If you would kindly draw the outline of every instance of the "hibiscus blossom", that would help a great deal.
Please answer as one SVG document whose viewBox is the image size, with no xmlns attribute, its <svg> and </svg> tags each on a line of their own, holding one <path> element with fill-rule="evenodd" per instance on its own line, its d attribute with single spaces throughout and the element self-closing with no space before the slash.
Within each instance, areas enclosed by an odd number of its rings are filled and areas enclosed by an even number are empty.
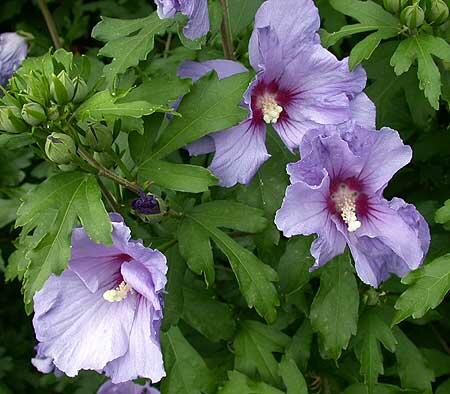
<svg viewBox="0 0 450 394">
<path fill-rule="evenodd" d="M 27 45 L 24 39 L 16 33 L 2 33 L 0 36 L 0 85 L 4 86 L 25 58 L 27 54 Z"/>
<path fill-rule="evenodd" d="M 51 361 L 57 369 L 72 377 L 77 375 L 80 370 L 90 370 L 103 371 L 115 384 L 124 382 L 140 377 L 148 378 L 157 383 L 165 374 L 159 340 L 160 325 L 162 318 L 162 293 L 165 287 L 167 270 L 166 259 L 159 251 L 144 247 L 141 241 L 130 240 L 130 231 L 118 214 L 112 214 L 113 234 L 113 246 L 107 246 L 93 243 L 82 228 L 74 229 L 72 235 L 72 253 L 68 268 L 59 276 L 52 275 L 34 298 L 35 315 L 33 321 L 37 339 L 39 343 L 36 361 L 44 372 L 50 372 Z"/>
<path fill-rule="evenodd" d="M 97 394 L 161 394 L 157 389 L 151 388 L 148 384 L 143 386 L 136 384 L 131 381 L 123 383 L 118 384 L 114 384 L 109 380 L 102 385 L 97 392 Z"/>
<path fill-rule="evenodd" d="M 162 19 L 172 18 L 179 12 L 188 17 L 189 19 L 187 25 L 184 27 L 183 32 L 186 37 L 192 40 L 199 38 L 207 34 L 210 27 L 207 0 L 156 0 L 158 16 Z"/>
<path fill-rule="evenodd" d="M 249 117 L 237 126 L 213 134 L 187 147 L 191 154 L 196 154 L 216 151 L 215 155 L 210 167 L 211 171 L 220 178 L 220 185 L 230 187 L 238 183 L 248 184 L 260 166 L 270 157 L 265 146 L 266 125 L 271 125 L 289 149 L 293 150 L 297 148 L 306 132 L 323 124 L 338 124 L 353 119 L 373 127 L 375 120 L 375 107 L 362 92 L 366 82 L 366 74 L 360 66 L 353 72 L 349 71 L 347 59 L 340 61 L 328 51 L 321 47 L 317 33 L 320 22 L 318 11 L 311 0 L 267 0 L 258 10 L 255 20 L 255 29 L 251 37 L 249 51 L 251 64 L 257 74 L 244 96 L 243 105 L 249 110 Z M 191 65 L 191 75 L 197 77 L 202 69 L 194 71 Z M 185 72 L 181 76 L 191 76 Z"/>
<path fill-rule="evenodd" d="M 383 191 L 394 174 L 411 160 L 412 152 L 409 146 L 404 145 L 397 132 L 387 127 L 378 132 L 361 127 L 352 121 L 338 126 L 324 126 L 307 134 L 300 145 L 301 160 L 286 167 L 291 180 L 281 207 L 276 214 L 275 223 L 285 236 L 318 234 L 311 247 L 311 253 L 315 259 L 314 270 L 343 252 L 347 244 L 355 260 L 356 270 L 362 281 L 376 287 L 391 274 L 402 276 L 420 266 L 429 248 L 430 236 L 428 225 L 415 207 L 398 198 L 388 201 L 383 198 Z"/>
</svg>

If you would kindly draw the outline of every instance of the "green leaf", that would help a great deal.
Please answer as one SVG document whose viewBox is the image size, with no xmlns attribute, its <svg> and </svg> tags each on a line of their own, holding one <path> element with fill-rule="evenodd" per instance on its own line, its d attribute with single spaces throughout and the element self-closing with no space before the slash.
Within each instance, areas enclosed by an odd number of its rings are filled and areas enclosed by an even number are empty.
<svg viewBox="0 0 450 394">
<path fill-rule="evenodd" d="M 150 103 L 155 106 L 167 106 L 177 100 L 181 96 L 183 96 L 189 92 L 192 83 L 190 79 L 170 78 L 163 76 L 157 79 L 145 79 L 144 82 L 128 93 L 125 97 L 118 100 L 119 103 L 139 101 L 144 101 Z"/>
<path fill-rule="evenodd" d="M 278 271 L 280 279 L 280 284 L 281 290 L 284 294 L 288 302 L 294 299 L 298 294 L 303 292 L 304 286 L 309 283 L 310 277 L 309 269 L 314 263 L 314 259 L 311 255 L 310 250 L 312 238 L 302 236 L 293 238 L 288 241 L 284 255 L 280 259 L 278 267 Z"/>
<path fill-rule="evenodd" d="M 423 317 L 429 310 L 437 307 L 443 300 L 450 289 L 450 253 L 434 260 L 428 264 L 415 271 L 410 272 L 407 276 L 402 279 L 402 282 L 410 287 L 400 296 L 395 305 L 396 312 L 393 320 L 393 324 L 397 324 L 410 316 L 416 319 Z"/>
<path fill-rule="evenodd" d="M 350 55 L 349 62 L 349 66 L 350 70 L 354 69 L 362 62 L 370 58 L 375 50 L 379 45 L 382 40 L 392 37 L 392 32 L 380 31 L 372 33 L 356 44 L 353 48 Z"/>
<path fill-rule="evenodd" d="M 416 389 L 425 394 L 432 394 L 432 388 L 431 384 L 434 380 L 434 374 L 427 366 L 424 358 L 417 347 L 413 343 L 398 327 L 394 327 L 394 333 L 398 343 L 396 347 L 395 353 L 397 360 L 398 372 L 403 388 Z"/>
<path fill-rule="evenodd" d="M 273 353 L 283 353 L 286 346 L 289 342 L 289 337 L 275 328 L 256 321 L 247 320 L 242 322 L 234 342 L 235 356 L 235 368 L 239 371 L 256 378 L 259 376 L 264 382 L 276 385 L 280 383 L 280 377 L 278 371 L 278 365 Z"/>
<path fill-rule="evenodd" d="M 75 172 L 70 173 L 63 173 L 52 177 L 35 188 L 25 196 L 24 201 L 18 211 L 16 225 L 23 227 L 21 238 L 25 237 L 33 231 L 33 237 L 35 242 L 28 251 L 26 255 L 30 262 L 24 276 L 24 299 L 26 304 L 30 304 L 36 291 L 40 290 L 47 279 L 52 273 L 58 274 L 66 268 L 70 255 L 70 236 L 78 218 L 89 237 L 95 242 L 110 245 L 112 241 L 111 235 L 112 227 L 111 222 L 101 199 L 101 192 L 93 175 Z"/>
<path fill-rule="evenodd" d="M 210 133 L 218 131 L 234 126 L 245 117 L 245 111 L 238 106 L 250 79 L 248 73 L 242 73 L 218 81 L 216 74 L 209 74 L 200 80 L 192 87 L 191 92 L 184 97 L 177 111 L 183 116 L 172 119 L 155 145 L 152 153 L 148 160 L 155 159 L 160 159 L 172 152 Z"/>
<path fill-rule="evenodd" d="M 217 179 L 208 169 L 198 166 L 183 164 L 177 164 L 159 160 L 147 160 L 144 165 L 139 166 L 138 176 L 164 188 L 177 191 L 192 193 L 198 193 L 207 191 L 209 187 L 217 184 Z"/>
<path fill-rule="evenodd" d="M 450 375 L 450 355 L 447 354 L 435 349 L 429 348 L 421 348 L 420 351 L 424 357 L 426 361 L 428 366 L 433 370 L 434 375 L 436 378 L 447 375 Z"/>
<path fill-rule="evenodd" d="M 256 12 L 263 2 L 263 0 L 229 0 L 228 3 L 229 20 L 231 25 L 232 36 L 235 37 L 249 26 L 253 22 Z"/>
<path fill-rule="evenodd" d="M 0 148 L 13 150 L 21 148 L 29 145 L 33 143 L 33 140 L 30 134 L 9 134 L 5 133 L 0 135 Z"/>
<path fill-rule="evenodd" d="M 396 386 L 385 384 L 377 384 L 374 389 L 374 394 L 419 394 L 417 390 L 406 390 Z M 367 386 L 363 384 L 358 383 L 349 387 L 345 390 L 343 394 L 367 394 L 368 392 Z M 419 393 L 422 394 L 424 393 Z"/>
<path fill-rule="evenodd" d="M 240 203 L 226 200 L 217 200 L 215 201 L 209 202 L 197 207 L 192 211 L 196 217 L 205 223 L 218 227 L 223 227 L 243 232 L 256 233 L 263 231 L 269 222 L 263 216 L 263 211 Z"/>
<path fill-rule="evenodd" d="M 180 318 L 183 312 L 184 301 L 183 288 L 185 273 L 187 269 L 185 262 L 178 252 L 178 247 L 175 245 L 168 249 L 165 253 L 168 263 L 167 284 L 165 289 L 166 293 L 164 299 L 164 309 L 163 330 L 167 330 L 170 326 L 177 325 Z"/>
<path fill-rule="evenodd" d="M 100 121 L 108 117 L 116 118 L 121 117 L 125 117 L 140 118 L 145 115 L 149 115 L 158 112 L 170 112 L 173 110 L 166 106 L 158 104 L 152 104 L 145 101 L 139 101 L 119 102 L 118 98 L 110 94 L 110 91 L 101 91 L 92 96 L 80 105 L 76 112 L 76 115 L 79 120 L 84 121 L 88 119 L 96 121 Z"/>
<path fill-rule="evenodd" d="M 342 349 L 346 349 L 350 340 L 351 336 L 356 334 L 357 330 L 359 299 L 359 295 L 356 280 L 354 276 L 349 254 L 347 253 L 335 258 L 322 268 L 320 274 L 320 288 L 311 306 L 310 316 L 311 324 L 314 330 L 319 333 L 321 348 L 324 357 L 336 360 L 340 357 Z"/>
<path fill-rule="evenodd" d="M 0 228 L 1 228 L 12 222 L 16 219 L 16 212 L 21 202 L 17 199 L 0 199 Z"/>
<path fill-rule="evenodd" d="M 198 331 L 212 342 L 218 342 L 221 340 L 231 340 L 236 329 L 236 325 L 232 311 L 230 306 L 215 299 L 215 295 L 204 290 L 200 285 L 196 284 L 194 286 L 185 285 L 183 290 L 185 306 L 183 312 L 183 319 L 192 327 Z"/>
<path fill-rule="evenodd" d="M 133 20 L 125 20 L 109 18 L 103 18 L 101 22 L 93 29 L 92 36 L 100 41 L 107 42 L 105 46 L 99 50 L 99 54 L 106 57 L 113 58 L 112 62 L 104 67 L 104 74 L 108 82 L 111 84 L 116 76 L 125 72 L 128 68 L 137 66 L 141 60 L 145 60 L 154 47 L 154 40 L 156 35 L 163 34 L 166 30 L 174 22 L 170 19 L 160 19 L 156 12 L 147 17 Z"/>
<path fill-rule="evenodd" d="M 246 300 L 249 307 L 255 307 L 256 311 L 269 322 L 274 322 L 276 318 L 276 308 L 279 304 L 277 292 L 272 282 L 277 280 L 276 272 L 270 267 L 264 264 L 252 253 L 238 244 L 225 233 L 216 227 L 218 225 L 232 225 L 238 229 L 247 228 L 254 228 L 252 223 L 249 221 L 250 227 L 241 227 L 244 223 L 226 223 L 225 218 L 210 218 L 205 213 L 210 211 L 211 205 L 203 204 L 207 206 L 202 213 L 203 205 L 196 207 L 193 212 L 186 215 L 204 230 L 215 243 L 220 250 L 226 255 L 235 274 L 241 291 Z M 216 202 L 208 204 L 215 204 Z"/>
<path fill-rule="evenodd" d="M 308 388 L 305 380 L 302 374 L 293 360 L 283 357 L 283 358 L 279 366 L 279 371 L 285 385 L 287 389 L 287 394 L 308 394 Z"/>
<path fill-rule="evenodd" d="M 394 68 L 395 74 L 400 75 L 409 70 L 409 69 L 416 59 L 418 64 L 418 77 L 420 82 L 419 86 L 432 106 L 436 111 L 439 107 L 439 98 L 441 94 L 441 78 L 439 69 L 435 63 L 433 55 L 445 61 L 450 61 L 450 46 L 444 39 L 430 35 L 425 33 L 421 33 L 402 41 L 393 55 L 391 59 L 391 64 Z"/>
<path fill-rule="evenodd" d="M 215 280 L 215 270 L 212 250 L 208 232 L 206 231 L 193 220 L 186 218 L 181 222 L 177 235 L 180 252 L 185 259 L 190 269 L 195 273 L 199 275 L 204 274 L 206 285 L 211 286 Z"/>
<path fill-rule="evenodd" d="M 446 381 L 439 386 L 436 391 L 435 394 L 446 394 L 450 392 L 450 379 Z"/>
<path fill-rule="evenodd" d="M 212 394 L 215 388 L 214 377 L 202 358 L 194 348 L 187 341 L 178 327 L 172 327 L 168 332 L 162 333 L 161 340 L 163 350 L 165 367 L 168 376 L 162 381 L 161 388 L 161 394 Z"/>
<path fill-rule="evenodd" d="M 291 342 L 288 346 L 286 350 L 286 356 L 293 359 L 299 365 L 302 370 L 306 370 L 307 368 L 308 361 L 310 357 L 311 347 L 313 340 L 313 335 L 314 333 L 308 319 L 305 319 L 293 337 Z"/>
<path fill-rule="evenodd" d="M 361 23 L 351 25 L 343 26 L 339 31 L 325 35 L 323 40 L 324 45 L 328 47 L 334 45 L 343 38 L 351 35 L 364 32 L 375 31 L 357 44 L 351 52 L 349 64 L 352 70 L 365 59 L 369 59 L 382 40 L 397 36 L 400 33 L 401 27 L 400 21 L 393 15 L 374 2 L 370 1 L 348 0 L 330 0 L 331 5 L 342 14 L 350 16 Z"/>
<path fill-rule="evenodd" d="M 134 162 L 137 166 L 141 164 L 150 155 L 160 127 L 162 122 L 164 118 L 163 114 L 159 113 L 152 116 L 147 116 L 143 118 L 144 129 L 142 134 L 139 132 L 133 132 L 129 133 L 128 138 L 128 143 L 130 151 L 130 154 Z"/>
<path fill-rule="evenodd" d="M 364 377 L 366 383 L 368 387 L 368 393 L 373 394 L 376 383 L 380 374 L 384 374 L 383 359 L 380 343 L 391 352 L 395 352 L 396 340 L 388 324 L 383 320 L 381 311 L 377 308 L 371 308 L 366 310 L 359 320 L 358 331 L 355 341 L 355 352 L 357 357 L 361 364 L 361 373 Z"/>
<path fill-rule="evenodd" d="M 447 224 L 450 220 L 450 199 L 446 201 L 445 202 L 444 206 L 437 210 L 435 214 L 435 219 L 436 223 L 443 224 Z"/>
<path fill-rule="evenodd" d="M 256 382 L 252 380 L 243 374 L 242 374 L 237 371 L 229 371 L 228 376 L 229 380 L 225 382 L 224 386 L 219 390 L 218 394 L 279 394 L 283 394 L 283 392 L 277 389 L 262 382 Z"/>
</svg>

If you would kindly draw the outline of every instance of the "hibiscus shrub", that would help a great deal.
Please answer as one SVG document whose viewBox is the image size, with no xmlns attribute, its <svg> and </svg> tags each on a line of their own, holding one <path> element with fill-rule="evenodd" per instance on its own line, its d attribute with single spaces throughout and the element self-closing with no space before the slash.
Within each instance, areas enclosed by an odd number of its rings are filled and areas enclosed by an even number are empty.
<svg viewBox="0 0 450 394">
<path fill-rule="evenodd" d="M 450 303 L 445 299 L 450 289 L 450 115 L 450 12 L 445 0 L 86 0 L 48 1 L 5 0 L 0 3 L 0 287 L 0 394 L 24 393 L 125 394 L 275 394 L 338 393 L 351 394 L 450 393 Z"/>
</svg>

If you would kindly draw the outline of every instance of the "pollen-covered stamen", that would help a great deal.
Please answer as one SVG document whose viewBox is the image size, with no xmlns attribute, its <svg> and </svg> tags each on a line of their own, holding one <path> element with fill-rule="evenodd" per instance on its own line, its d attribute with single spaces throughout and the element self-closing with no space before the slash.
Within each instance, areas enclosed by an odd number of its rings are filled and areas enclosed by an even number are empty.
<svg viewBox="0 0 450 394">
<path fill-rule="evenodd" d="M 128 294 L 132 292 L 133 291 L 131 287 L 124 281 L 122 281 L 119 285 L 119 286 L 114 289 L 108 290 L 104 292 L 103 297 L 106 301 L 111 302 L 119 302 L 127 298 Z"/>
<path fill-rule="evenodd" d="M 262 111 L 263 115 L 263 120 L 268 124 L 272 123 L 273 124 L 277 122 L 281 113 L 283 112 L 283 108 L 277 103 L 276 98 L 274 94 L 267 93 L 259 98 L 259 105 Z"/>
<path fill-rule="evenodd" d="M 349 232 L 353 232 L 357 230 L 361 227 L 361 223 L 358 219 L 356 213 L 356 200 L 358 196 L 358 192 L 350 189 L 346 184 L 342 183 L 339 187 L 338 190 L 331 195 L 331 198 L 334 202 L 337 210 L 340 214 L 343 220 L 347 225 Z"/>
</svg>

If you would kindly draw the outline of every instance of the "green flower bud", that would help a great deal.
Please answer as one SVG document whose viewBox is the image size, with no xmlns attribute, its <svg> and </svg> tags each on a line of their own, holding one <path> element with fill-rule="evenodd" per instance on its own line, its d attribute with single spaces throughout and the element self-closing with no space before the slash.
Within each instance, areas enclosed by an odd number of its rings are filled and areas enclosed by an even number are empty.
<svg viewBox="0 0 450 394">
<path fill-rule="evenodd" d="M 437 25 L 439 25 L 443 23 L 448 19 L 449 13 L 449 9 L 446 3 L 442 0 L 432 0 L 431 5 L 431 6 L 427 11 L 426 16 L 428 21 Z"/>
<path fill-rule="evenodd" d="M 20 133 L 28 131 L 28 127 L 22 119 L 20 111 L 17 107 L 13 106 L 7 106 L 3 107 L 0 107 L 0 130 L 5 131 L 9 133 Z"/>
<path fill-rule="evenodd" d="M 401 13 L 400 18 L 402 23 L 409 27 L 411 29 L 417 28 L 423 24 L 425 16 L 423 9 L 416 4 L 409 6 L 405 7 Z"/>
<path fill-rule="evenodd" d="M 50 91 L 53 98 L 59 105 L 64 105 L 70 102 L 74 98 L 75 87 L 72 81 L 68 75 L 65 71 L 61 71 L 58 76 L 52 75 L 52 80 L 50 86 Z"/>
<path fill-rule="evenodd" d="M 48 110 L 48 119 L 52 121 L 57 120 L 60 116 L 60 111 L 58 106 L 56 105 L 52 105 Z"/>
<path fill-rule="evenodd" d="M 383 4 L 385 9 L 390 12 L 394 14 L 398 13 L 408 4 L 408 0 L 383 0 Z"/>
<path fill-rule="evenodd" d="M 76 104 L 77 103 L 83 102 L 89 93 L 89 89 L 86 82 L 82 79 L 82 78 L 78 77 L 74 80 L 75 90 L 75 94 L 73 100 Z"/>
<path fill-rule="evenodd" d="M 106 126 L 101 124 L 96 124 L 98 125 L 88 127 L 86 135 L 83 139 L 83 143 L 88 146 L 95 150 L 95 151 L 102 152 L 112 147 L 113 139 L 112 130 Z"/>
<path fill-rule="evenodd" d="M 45 147 L 45 151 L 48 158 L 53 162 L 60 165 L 65 164 L 69 164 L 76 152 L 76 146 L 73 140 L 69 135 L 61 133 L 54 132 L 48 136 L 46 142 Z"/>
<path fill-rule="evenodd" d="M 32 126 L 36 126 L 47 120 L 47 117 L 44 108 L 40 104 L 32 102 L 33 103 L 28 103 L 23 106 L 21 113 L 23 120 L 27 123 Z"/>
</svg>

